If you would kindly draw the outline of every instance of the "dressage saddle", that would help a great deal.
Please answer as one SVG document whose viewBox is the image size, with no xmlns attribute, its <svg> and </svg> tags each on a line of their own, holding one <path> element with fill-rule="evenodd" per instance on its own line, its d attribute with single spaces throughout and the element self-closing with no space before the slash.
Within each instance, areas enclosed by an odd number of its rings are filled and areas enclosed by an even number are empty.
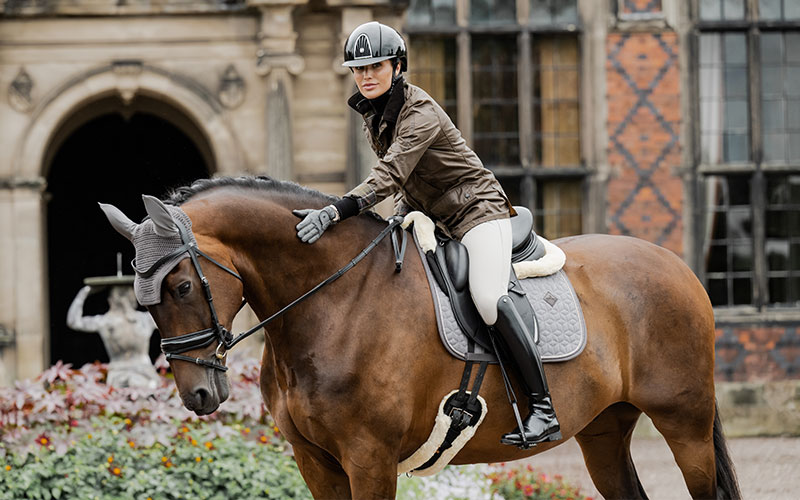
<svg viewBox="0 0 800 500">
<path fill-rule="evenodd" d="M 465 246 L 460 242 L 449 238 L 436 230 L 437 252 L 427 252 L 426 257 L 433 275 L 440 287 L 451 301 L 455 318 L 462 331 L 476 343 L 489 352 L 493 352 L 488 330 L 478 312 L 470 295 L 468 279 L 469 257 Z M 533 217 L 530 211 L 524 207 L 514 207 L 518 215 L 511 218 L 512 228 L 512 262 L 533 261 L 544 255 L 545 251 L 544 246 L 532 229 Z M 538 342 L 538 328 L 534 312 L 512 267 L 509 279 L 509 294 L 531 333 L 534 337 L 534 342 Z"/>
</svg>

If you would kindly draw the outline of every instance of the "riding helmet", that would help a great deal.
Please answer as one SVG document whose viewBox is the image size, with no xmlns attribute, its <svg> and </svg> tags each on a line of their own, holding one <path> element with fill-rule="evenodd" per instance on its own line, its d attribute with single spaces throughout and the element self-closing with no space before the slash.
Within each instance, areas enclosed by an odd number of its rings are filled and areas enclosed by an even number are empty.
<svg viewBox="0 0 800 500">
<path fill-rule="evenodd" d="M 374 21 L 359 25 L 349 36 L 344 46 L 344 61 L 343 66 L 352 67 L 365 66 L 393 58 L 397 58 L 401 63 L 401 71 L 407 71 L 407 51 L 404 39 L 395 29 Z"/>
</svg>

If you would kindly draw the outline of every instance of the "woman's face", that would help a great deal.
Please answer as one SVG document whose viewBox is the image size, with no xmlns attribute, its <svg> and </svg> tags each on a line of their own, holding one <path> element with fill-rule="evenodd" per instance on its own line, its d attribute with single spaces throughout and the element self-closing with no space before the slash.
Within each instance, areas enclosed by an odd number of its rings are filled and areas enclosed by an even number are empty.
<svg viewBox="0 0 800 500">
<path fill-rule="evenodd" d="M 366 66 L 353 67 L 353 76 L 359 91 L 368 99 L 373 99 L 382 95 L 390 89 L 393 77 L 393 71 L 390 59 Z"/>
</svg>

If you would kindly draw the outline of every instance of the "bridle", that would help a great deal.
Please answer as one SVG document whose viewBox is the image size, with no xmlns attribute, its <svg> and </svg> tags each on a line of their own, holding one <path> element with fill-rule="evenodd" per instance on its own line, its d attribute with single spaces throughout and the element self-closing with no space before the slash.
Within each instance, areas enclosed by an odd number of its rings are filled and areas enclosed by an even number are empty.
<svg viewBox="0 0 800 500">
<path fill-rule="evenodd" d="M 143 278 L 151 277 L 160 266 L 184 253 L 188 253 L 194 268 L 202 284 L 206 300 L 209 306 L 212 324 L 210 328 L 184 334 L 161 340 L 161 349 L 168 361 L 177 360 L 190 362 L 216 370 L 227 371 L 228 367 L 221 363 L 231 348 L 321 289 L 334 281 L 351 269 L 376 247 L 378 243 L 391 233 L 396 259 L 396 272 L 400 272 L 406 245 L 406 234 L 402 230 L 402 245 L 398 245 L 395 230 L 403 222 L 403 217 L 394 216 L 388 219 L 388 224 L 374 240 L 346 265 L 305 293 L 266 319 L 244 332 L 234 336 L 219 321 L 209 283 L 199 262 L 199 255 L 233 276 L 243 283 L 243 279 L 238 273 L 217 261 L 203 251 L 190 239 L 186 228 L 180 223 L 176 223 L 180 235 L 182 246 L 161 258 L 145 271 L 139 271 L 134 260 L 132 266 L 136 273 Z M 214 358 L 209 360 L 187 356 L 181 354 L 189 351 L 206 347 L 217 341 Z M 239 311 L 246 305 L 246 299 L 243 299 Z"/>
</svg>

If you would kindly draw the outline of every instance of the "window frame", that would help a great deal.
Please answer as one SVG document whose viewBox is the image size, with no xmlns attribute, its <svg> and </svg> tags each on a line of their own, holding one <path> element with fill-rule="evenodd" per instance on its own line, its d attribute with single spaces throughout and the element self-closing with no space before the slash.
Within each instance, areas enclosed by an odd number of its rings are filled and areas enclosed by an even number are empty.
<svg viewBox="0 0 800 500">
<path fill-rule="evenodd" d="M 690 62 L 692 77 L 690 90 L 692 107 L 691 133 L 694 145 L 692 158 L 695 196 L 694 252 L 695 271 L 704 286 L 708 285 L 707 271 L 703 253 L 707 237 L 704 219 L 706 215 L 705 178 L 716 175 L 720 176 L 749 174 L 751 184 L 750 205 L 753 227 L 752 235 L 753 247 L 753 278 L 752 303 L 748 305 L 714 305 L 715 313 L 719 319 L 740 320 L 745 319 L 800 320 L 800 310 L 793 306 L 769 302 L 769 272 L 767 268 L 766 243 L 766 196 L 767 174 L 800 174 L 800 161 L 789 160 L 785 163 L 765 162 L 763 152 L 763 121 L 761 89 L 761 66 L 760 43 L 762 33 L 795 31 L 800 32 L 800 20 L 761 20 L 758 16 L 760 0 L 744 0 L 744 20 L 700 20 L 700 0 L 690 2 L 690 13 L 691 30 L 689 38 Z M 744 33 L 746 38 L 747 54 L 749 141 L 748 162 L 709 164 L 702 162 L 702 136 L 700 94 L 700 39 L 703 34 L 714 33 L 734 33 Z"/>
<path fill-rule="evenodd" d="M 502 166 L 486 165 L 500 179 L 518 178 L 520 203 L 530 209 L 536 217 L 538 210 L 537 183 L 553 180 L 571 180 L 580 182 L 581 196 L 581 224 L 583 233 L 589 228 L 589 205 L 592 171 L 587 164 L 589 145 L 583 130 L 588 122 L 586 118 L 585 86 L 588 79 L 585 74 L 586 44 L 581 5 L 583 0 L 576 0 L 577 23 L 538 25 L 530 22 L 530 0 L 516 0 L 516 24 L 470 24 L 470 0 L 454 0 L 456 24 L 452 26 L 423 26 L 406 24 L 403 29 L 404 34 L 412 38 L 416 36 L 454 36 L 456 45 L 457 105 L 457 125 L 468 145 L 473 146 L 474 131 L 472 105 L 473 101 L 472 50 L 472 38 L 476 35 L 496 34 L 501 35 L 515 34 L 517 42 L 517 76 L 518 126 L 520 162 L 518 166 Z M 576 65 L 579 80 L 577 97 L 578 107 L 580 155 L 579 167 L 558 167 L 535 165 L 536 149 L 533 109 L 534 98 L 532 92 L 534 73 L 532 47 L 535 37 L 556 35 L 575 36 L 578 49 Z"/>
</svg>

